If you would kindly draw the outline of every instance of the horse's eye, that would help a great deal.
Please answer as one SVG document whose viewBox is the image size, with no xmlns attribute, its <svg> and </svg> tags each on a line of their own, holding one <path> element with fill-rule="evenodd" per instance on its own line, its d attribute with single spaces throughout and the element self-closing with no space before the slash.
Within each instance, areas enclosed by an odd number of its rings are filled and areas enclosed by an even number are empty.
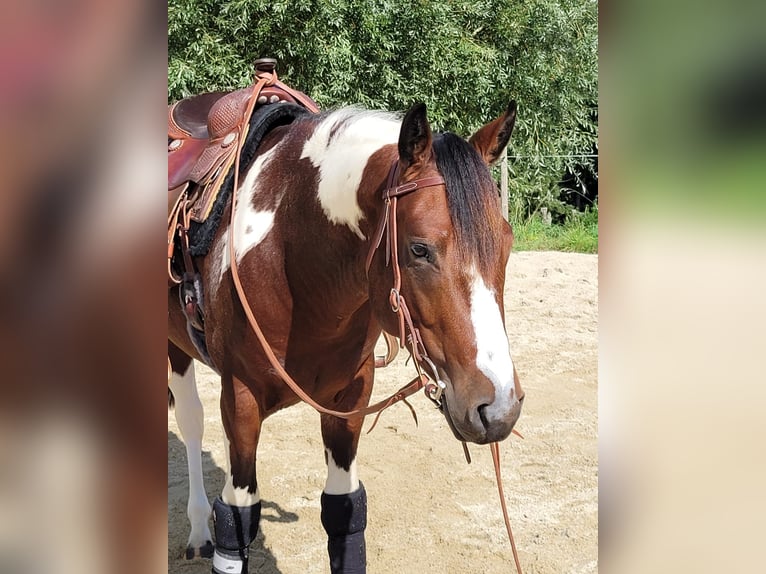
<svg viewBox="0 0 766 574">
<path fill-rule="evenodd" d="M 426 245 L 416 243 L 411 245 L 411 251 L 415 257 L 422 258 L 428 257 L 429 253 L 428 248 Z"/>
</svg>

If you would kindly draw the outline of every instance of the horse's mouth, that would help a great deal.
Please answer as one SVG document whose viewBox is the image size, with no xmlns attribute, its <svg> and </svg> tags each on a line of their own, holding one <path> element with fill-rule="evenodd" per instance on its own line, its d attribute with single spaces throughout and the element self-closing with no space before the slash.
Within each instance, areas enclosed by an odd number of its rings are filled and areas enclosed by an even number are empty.
<svg viewBox="0 0 766 574">
<path fill-rule="evenodd" d="M 474 441 L 465 437 L 459 432 L 452 419 L 449 409 L 446 404 L 446 397 L 447 396 L 443 395 L 440 402 L 438 406 L 438 410 L 443 414 L 448 426 L 457 440 L 463 442 L 474 442 Z"/>
<path fill-rule="evenodd" d="M 463 442 L 469 442 L 481 445 L 504 440 L 513 432 L 513 427 L 523 405 L 524 399 L 523 395 L 513 410 L 517 411 L 514 417 L 514 422 L 509 424 L 490 426 L 484 417 L 481 417 L 484 428 L 475 427 L 461 428 L 454 421 L 445 396 L 443 396 L 438 406 L 438 408 L 442 413 L 450 429 L 457 440 Z"/>
</svg>

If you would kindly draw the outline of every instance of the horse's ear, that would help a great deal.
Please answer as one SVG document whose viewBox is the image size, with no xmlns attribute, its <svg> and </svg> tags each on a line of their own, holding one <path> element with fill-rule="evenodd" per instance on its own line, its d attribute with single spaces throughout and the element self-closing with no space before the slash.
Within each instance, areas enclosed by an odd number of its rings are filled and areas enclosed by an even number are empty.
<svg viewBox="0 0 766 574">
<path fill-rule="evenodd" d="M 487 165 L 491 166 L 500 158 L 508 143 L 515 123 L 517 105 L 513 99 L 509 104 L 504 115 L 500 117 L 479 129 L 469 140 L 469 141 L 482 157 Z"/>
<path fill-rule="evenodd" d="M 419 167 L 425 165 L 429 160 L 431 155 L 432 135 L 427 118 L 425 103 L 417 103 L 411 107 L 404 117 L 401 128 L 398 145 L 399 155 L 403 170 L 414 166 Z"/>
</svg>

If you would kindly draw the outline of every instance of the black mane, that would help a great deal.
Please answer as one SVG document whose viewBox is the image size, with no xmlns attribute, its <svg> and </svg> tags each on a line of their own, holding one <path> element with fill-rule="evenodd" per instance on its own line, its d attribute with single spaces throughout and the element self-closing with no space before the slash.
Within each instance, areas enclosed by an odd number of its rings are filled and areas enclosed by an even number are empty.
<svg viewBox="0 0 766 574">
<path fill-rule="evenodd" d="M 476 150 L 468 142 L 452 133 L 441 133 L 434 136 L 433 149 L 438 170 L 445 179 L 450 214 L 462 255 L 468 264 L 472 259 L 481 269 L 494 265 L 498 249 L 497 236 L 493 229 L 481 232 L 496 221 L 497 217 L 490 217 L 490 210 L 497 210 L 499 206 L 495 185 L 488 168 Z"/>
</svg>

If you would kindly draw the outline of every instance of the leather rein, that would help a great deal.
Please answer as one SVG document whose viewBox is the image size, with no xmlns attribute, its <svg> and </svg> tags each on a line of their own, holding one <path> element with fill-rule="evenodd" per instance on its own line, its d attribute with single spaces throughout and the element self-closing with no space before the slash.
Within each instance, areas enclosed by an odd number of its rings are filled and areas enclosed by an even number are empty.
<svg viewBox="0 0 766 574">
<path fill-rule="evenodd" d="M 425 177 L 397 185 L 400 174 L 400 163 L 398 158 L 392 163 L 383 194 L 384 209 L 382 213 L 365 262 L 365 269 L 368 274 L 375 254 L 386 234 L 386 266 L 393 261 L 392 267 L 394 283 L 389 296 L 389 303 L 393 312 L 397 314 L 399 323 L 398 346 L 410 350 L 418 374 L 413 380 L 388 397 L 369 406 L 348 411 L 338 411 L 324 407 L 312 399 L 286 371 L 274 353 L 254 315 L 242 286 L 235 254 L 234 233 L 234 222 L 239 178 L 241 149 L 245 138 L 240 138 L 235 157 L 228 244 L 232 279 L 242 307 L 252 330 L 258 339 L 269 362 L 276 373 L 300 399 L 321 413 L 344 419 L 356 418 L 376 414 L 368 433 L 374 429 L 383 410 L 399 402 L 404 402 L 409 408 L 417 424 L 417 415 L 406 399 L 421 389 L 432 402 L 441 407 L 441 398 L 446 385 L 440 378 L 436 367 L 428 356 L 419 331 L 414 325 L 411 314 L 401 290 L 401 272 L 398 258 L 397 213 L 398 198 L 422 189 L 446 184 L 442 176 Z M 499 444 L 495 441 L 490 445 L 504 520 L 511 545 L 517 572 L 522 573 L 507 511 L 500 472 Z M 276 82 L 276 72 L 270 76 L 264 73 L 254 87 L 247 111 L 251 112 L 262 86 Z M 390 335 L 386 334 L 386 342 L 389 347 L 387 360 L 392 358 Z M 470 464 L 470 456 L 465 443 L 462 443 L 467 460 Z M 427 376 L 421 366 L 426 366 L 430 372 Z"/>
<path fill-rule="evenodd" d="M 387 254 L 393 253 L 395 284 L 391 292 L 391 308 L 399 315 L 400 333 L 399 345 L 404 348 L 409 340 L 414 342 L 409 347 L 415 359 L 418 376 L 390 396 L 372 405 L 349 411 L 338 411 L 324 407 L 311 398 L 286 371 L 274 353 L 254 315 L 242 286 L 235 255 L 234 232 L 234 219 L 236 211 L 237 191 L 239 186 L 240 154 L 244 138 L 240 138 L 235 158 L 233 190 L 232 194 L 229 233 L 229 253 L 232 279 L 245 315 L 269 362 L 276 373 L 300 399 L 319 412 L 344 419 L 358 418 L 378 413 L 368 433 L 373 429 L 381 412 L 395 403 L 405 401 L 417 421 L 414 409 L 405 400 L 421 389 L 426 389 L 426 395 L 437 404 L 446 385 L 439 380 L 436 368 L 427 356 L 419 333 L 415 327 L 403 297 L 399 293 L 401 278 L 398 264 L 396 230 L 396 202 L 398 197 L 424 187 L 444 184 L 442 177 L 425 178 L 391 188 L 392 179 L 398 172 L 398 160 L 392 167 L 389 177 L 389 184 L 384 193 L 386 207 L 378 227 L 377 237 L 367 257 L 370 263 L 384 232 L 388 228 Z M 264 85 L 269 85 L 273 78 L 263 74 L 254 87 L 248 106 L 254 106 L 257 94 Z M 421 370 L 420 361 L 424 361 L 433 372 L 436 382 L 432 382 Z M 404 332 L 409 329 L 409 338 Z"/>
</svg>

